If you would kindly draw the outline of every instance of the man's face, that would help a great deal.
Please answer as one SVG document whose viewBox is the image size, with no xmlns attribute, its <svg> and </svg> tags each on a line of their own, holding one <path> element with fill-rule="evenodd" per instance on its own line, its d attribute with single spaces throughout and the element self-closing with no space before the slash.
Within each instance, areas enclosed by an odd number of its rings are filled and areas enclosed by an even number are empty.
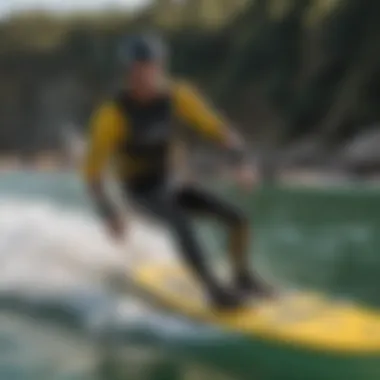
<svg viewBox="0 0 380 380">
<path fill-rule="evenodd" d="M 128 81 L 130 86 L 135 89 L 147 92 L 155 91 L 156 89 L 162 74 L 162 69 L 160 64 L 156 62 L 134 62 L 130 70 Z"/>
</svg>

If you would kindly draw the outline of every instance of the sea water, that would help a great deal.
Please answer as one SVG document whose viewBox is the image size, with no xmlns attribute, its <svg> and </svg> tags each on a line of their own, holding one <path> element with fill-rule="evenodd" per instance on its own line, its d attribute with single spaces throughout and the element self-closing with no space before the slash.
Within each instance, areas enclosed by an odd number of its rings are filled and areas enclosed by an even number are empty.
<svg viewBox="0 0 380 380">
<path fill-rule="evenodd" d="M 144 256 L 150 260 L 173 260 L 175 253 L 170 236 L 164 228 L 130 217 L 127 229 L 128 238 L 124 244 L 117 245 L 109 239 L 92 210 L 80 180 L 71 173 L 40 173 L 26 171 L 0 174 L 0 380 L 85 380 L 108 379 L 164 380 L 253 379 L 303 379 L 307 369 L 308 379 L 319 379 L 317 367 L 304 367 L 295 378 L 297 363 L 288 351 L 279 353 L 277 348 L 269 348 L 223 332 L 212 326 L 199 324 L 157 309 L 136 295 L 123 280 L 132 260 Z M 255 267 L 269 280 L 278 286 L 312 288 L 375 305 L 380 305 L 378 297 L 380 262 L 378 254 L 380 201 L 376 191 L 365 192 L 285 189 L 265 189 L 245 200 L 238 196 L 253 221 L 252 256 Z M 199 231 L 212 256 L 220 260 L 225 235 L 212 233 L 209 225 Z"/>
<path fill-rule="evenodd" d="M 0 380 L 109 379 L 209 379 L 226 379 L 234 378 L 206 363 L 199 363 L 197 358 L 192 359 L 189 353 L 198 351 L 197 346 L 205 347 L 222 339 L 221 347 L 228 338 L 212 327 L 197 325 L 183 319 L 157 311 L 133 293 L 121 279 L 126 276 L 130 262 L 136 256 L 149 255 L 151 260 L 161 261 L 172 257 L 173 249 L 170 239 L 162 228 L 132 220 L 128 225 L 128 244 L 119 246 L 110 241 L 96 217 L 92 214 L 90 206 L 79 181 L 71 174 L 40 174 L 31 172 L 1 174 L 0 194 Z"/>
</svg>

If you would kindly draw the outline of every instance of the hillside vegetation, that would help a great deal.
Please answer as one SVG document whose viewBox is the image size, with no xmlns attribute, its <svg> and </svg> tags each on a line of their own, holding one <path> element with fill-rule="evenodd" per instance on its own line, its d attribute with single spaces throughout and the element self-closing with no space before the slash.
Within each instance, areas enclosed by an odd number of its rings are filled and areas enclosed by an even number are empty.
<svg viewBox="0 0 380 380">
<path fill-rule="evenodd" d="M 191 78 L 218 103 L 232 119 L 240 123 L 249 137 L 275 145 L 288 143 L 305 136 L 317 136 L 327 146 L 337 146 L 379 119 L 380 56 L 378 45 L 380 34 L 380 2 L 375 0 L 198 0 L 180 2 L 168 0 L 160 0 L 138 14 L 125 14 L 113 11 L 101 14 L 56 17 L 46 14 L 20 15 L 4 22 L 0 27 L 0 148 L 4 150 L 21 150 L 28 152 L 40 149 L 59 147 L 63 130 L 69 125 L 84 127 L 90 111 L 105 95 L 117 80 L 118 70 L 116 52 L 119 39 L 126 32 L 149 28 L 159 30 L 171 43 L 173 73 Z"/>
</svg>

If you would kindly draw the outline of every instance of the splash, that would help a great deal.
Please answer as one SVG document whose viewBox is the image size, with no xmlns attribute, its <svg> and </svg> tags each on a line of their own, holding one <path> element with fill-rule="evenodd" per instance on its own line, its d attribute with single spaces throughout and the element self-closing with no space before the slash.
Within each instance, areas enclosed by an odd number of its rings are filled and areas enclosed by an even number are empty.
<svg viewBox="0 0 380 380">
<path fill-rule="evenodd" d="M 129 222 L 125 241 L 117 245 L 109 239 L 100 223 L 89 214 L 67 211 L 52 204 L 44 203 L 31 203 L 27 201 L 4 199 L 0 202 L 0 289 L 33 289 L 41 291 L 62 290 L 83 286 L 103 286 L 105 279 L 113 274 L 128 271 L 132 261 L 136 259 L 163 260 L 172 256 L 173 250 L 169 239 L 162 230 L 157 227 L 135 219 Z"/>
<path fill-rule="evenodd" d="M 174 259 L 174 250 L 169 235 L 162 227 L 136 217 L 130 219 L 127 228 L 125 241 L 118 245 L 109 239 L 102 226 L 92 215 L 83 211 L 76 212 L 64 209 L 56 204 L 26 200 L 3 198 L 0 202 L 0 307 L 3 298 L 10 295 L 22 300 L 28 307 L 64 310 L 70 310 L 76 319 L 82 320 L 81 325 L 92 334 L 97 334 L 116 330 L 126 333 L 148 334 L 152 339 L 181 339 L 214 337 L 219 334 L 208 326 L 201 327 L 174 316 L 170 316 L 155 309 L 144 300 L 137 297 L 129 287 L 116 287 L 114 279 L 127 278 L 129 271 L 135 260 L 147 260 L 161 262 Z"/>
</svg>

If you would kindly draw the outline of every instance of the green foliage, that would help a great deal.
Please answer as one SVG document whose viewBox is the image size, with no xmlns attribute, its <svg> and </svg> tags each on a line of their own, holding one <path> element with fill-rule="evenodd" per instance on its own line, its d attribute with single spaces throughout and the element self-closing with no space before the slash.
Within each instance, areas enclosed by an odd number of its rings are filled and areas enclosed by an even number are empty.
<svg viewBox="0 0 380 380">
<path fill-rule="evenodd" d="M 91 109 L 102 98 L 118 75 L 117 46 L 120 37 L 126 32 L 149 28 L 157 29 L 170 40 L 172 55 L 171 69 L 176 76 L 184 76 L 196 82 L 245 128 L 248 135 L 263 136 L 263 129 L 271 125 L 273 143 L 283 143 L 306 134 L 320 134 L 328 142 L 335 142 L 362 129 L 362 124 L 374 122 L 379 117 L 380 55 L 377 47 L 380 35 L 380 25 L 375 15 L 380 11 L 379 1 L 348 0 L 328 3 L 323 0 L 274 0 L 236 1 L 232 7 L 230 2 L 200 0 L 179 2 L 163 1 L 137 15 L 115 13 L 57 18 L 44 14 L 21 16 L 5 21 L 0 27 L 0 75 L 9 84 L 0 88 L 1 149 L 20 147 L 24 135 L 21 131 L 28 129 L 29 135 L 48 128 L 56 130 L 56 136 L 66 120 L 59 116 L 53 126 L 46 118 L 47 107 L 41 99 L 47 97 L 48 87 L 58 94 L 64 77 L 74 81 L 81 90 L 82 101 L 75 103 L 75 85 L 71 90 L 71 104 L 66 104 L 58 95 L 55 106 L 61 116 L 67 108 L 77 110 L 69 112 L 71 122 L 83 124 Z M 52 144 L 52 140 L 40 138 L 38 143 Z M 27 82 L 32 91 L 24 92 Z M 29 111 L 23 111 L 26 103 Z"/>
</svg>

